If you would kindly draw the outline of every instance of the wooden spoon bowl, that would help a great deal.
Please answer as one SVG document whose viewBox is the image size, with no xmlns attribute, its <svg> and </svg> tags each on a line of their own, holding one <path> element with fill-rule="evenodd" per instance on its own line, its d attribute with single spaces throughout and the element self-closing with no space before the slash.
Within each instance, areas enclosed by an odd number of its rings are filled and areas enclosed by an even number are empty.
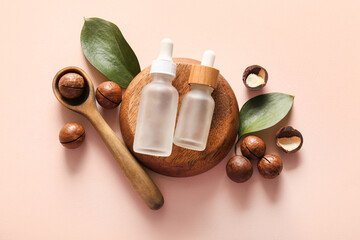
<svg viewBox="0 0 360 240">
<path fill-rule="evenodd" d="M 56 97 L 64 106 L 72 110 L 80 113 L 81 110 L 81 112 L 85 112 L 88 105 L 94 105 L 95 107 L 95 100 L 91 100 L 94 99 L 94 87 L 92 81 L 88 80 L 90 79 L 88 75 L 82 69 L 75 67 L 68 67 L 61 70 L 55 75 L 53 83 L 53 90 Z M 58 85 L 59 81 L 63 75 L 67 74 L 68 73 L 76 73 L 80 75 L 84 78 L 84 91 L 80 97 L 73 99 L 68 99 L 62 96 L 60 93 Z"/>
</svg>

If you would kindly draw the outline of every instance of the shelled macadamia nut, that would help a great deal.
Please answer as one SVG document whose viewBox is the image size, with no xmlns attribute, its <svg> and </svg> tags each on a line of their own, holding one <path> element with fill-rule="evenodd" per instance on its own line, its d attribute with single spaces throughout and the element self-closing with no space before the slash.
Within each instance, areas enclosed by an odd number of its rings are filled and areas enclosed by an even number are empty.
<svg viewBox="0 0 360 240">
<path fill-rule="evenodd" d="M 256 90 L 260 89 L 265 86 L 268 80 L 268 74 L 265 68 L 262 67 L 258 65 L 252 65 L 248 67 L 247 67 L 244 72 L 243 75 L 243 82 L 248 89 L 252 90 Z"/>
<path fill-rule="evenodd" d="M 293 153 L 298 151 L 302 147 L 303 141 L 303 137 L 301 133 L 297 130 L 290 126 L 287 126 L 282 128 L 277 132 L 276 137 L 276 145 L 282 150 L 286 153 Z"/>
</svg>

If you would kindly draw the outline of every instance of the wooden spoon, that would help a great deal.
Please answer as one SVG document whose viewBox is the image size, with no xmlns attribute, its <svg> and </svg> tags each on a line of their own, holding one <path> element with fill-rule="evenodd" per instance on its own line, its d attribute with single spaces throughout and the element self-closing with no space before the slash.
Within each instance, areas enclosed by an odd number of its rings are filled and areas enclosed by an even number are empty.
<svg viewBox="0 0 360 240">
<path fill-rule="evenodd" d="M 88 75 L 81 69 L 76 67 L 75 67 L 68 67 L 59 71 L 54 77 L 52 87 L 55 95 L 59 102 L 69 109 L 79 113 L 88 118 L 100 135 L 113 156 L 116 160 L 135 190 L 149 207 L 154 210 L 161 208 L 164 202 L 163 196 L 162 195 L 158 188 L 140 165 L 113 131 L 102 117 L 98 111 L 95 103 L 94 86 Z M 59 91 L 58 84 L 60 78 L 67 73 L 76 73 L 81 75 L 85 81 L 85 91 L 80 97 L 72 100 L 62 97 Z"/>
</svg>

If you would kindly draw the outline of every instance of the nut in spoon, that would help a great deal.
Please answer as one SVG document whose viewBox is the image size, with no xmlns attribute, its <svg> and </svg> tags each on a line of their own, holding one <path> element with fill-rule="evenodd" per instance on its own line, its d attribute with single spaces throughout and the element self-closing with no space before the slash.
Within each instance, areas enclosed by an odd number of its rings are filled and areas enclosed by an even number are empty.
<svg viewBox="0 0 360 240">
<path fill-rule="evenodd" d="M 163 205 L 164 201 L 163 197 L 158 188 L 148 175 L 109 126 L 98 111 L 95 103 L 94 86 L 88 75 L 81 69 L 76 67 L 75 67 L 68 67 L 59 71 L 54 77 L 52 87 L 55 95 L 59 102 L 69 109 L 79 113 L 86 117 L 90 121 L 102 138 L 107 147 L 130 182 L 135 190 L 147 205 L 154 210 L 158 209 Z M 67 99 L 62 96 L 59 91 L 58 84 L 59 81 L 62 76 L 68 73 L 77 73 L 83 77 L 85 82 L 85 89 L 82 95 L 75 99 Z"/>
</svg>

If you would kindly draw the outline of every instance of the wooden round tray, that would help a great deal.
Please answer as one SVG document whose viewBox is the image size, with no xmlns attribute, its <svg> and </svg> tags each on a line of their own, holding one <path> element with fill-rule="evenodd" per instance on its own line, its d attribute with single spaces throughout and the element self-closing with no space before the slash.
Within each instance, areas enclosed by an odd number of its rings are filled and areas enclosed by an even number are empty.
<svg viewBox="0 0 360 240">
<path fill-rule="evenodd" d="M 236 138 L 239 122 L 239 110 L 236 98 L 230 86 L 223 76 L 219 75 L 218 84 L 212 95 L 215 101 L 215 108 L 207 145 L 205 151 L 195 151 L 183 148 L 173 145 L 172 154 L 168 157 L 157 157 L 133 152 L 133 145 L 140 95 L 143 87 L 151 81 L 150 71 L 150 67 L 147 67 L 134 78 L 128 87 L 124 94 L 120 112 L 120 126 L 123 138 L 126 145 L 139 161 L 152 170 L 161 174 L 177 177 L 184 177 L 196 175 L 204 172 L 210 169 L 216 165 L 225 157 L 232 147 Z M 177 76 L 172 85 L 179 91 L 179 98 L 178 113 L 184 96 L 190 89 L 188 82 L 189 75 L 193 64 L 199 64 L 199 61 L 181 58 L 175 58 L 174 61 L 177 65 Z"/>
</svg>

